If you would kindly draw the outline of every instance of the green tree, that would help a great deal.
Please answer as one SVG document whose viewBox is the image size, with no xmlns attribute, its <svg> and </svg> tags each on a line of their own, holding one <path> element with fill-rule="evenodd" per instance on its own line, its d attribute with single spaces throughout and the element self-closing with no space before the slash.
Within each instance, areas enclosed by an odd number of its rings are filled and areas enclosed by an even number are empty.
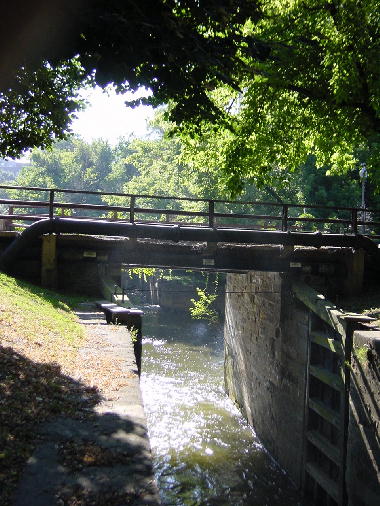
<svg viewBox="0 0 380 506">
<path fill-rule="evenodd" d="M 79 89 L 84 80 L 83 70 L 77 60 L 73 57 L 70 61 L 58 63 L 53 66 L 46 62 L 33 72 L 29 72 L 23 67 L 18 70 L 11 87 L 6 90 L 0 90 L 0 156 L 17 158 L 25 149 L 37 146 L 41 148 L 51 146 L 56 139 L 65 138 L 70 132 L 70 123 L 76 113 L 83 105 L 78 95 Z"/>
<path fill-rule="evenodd" d="M 128 161 L 128 157 L 133 153 L 132 143 L 133 139 L 120 138 L 113 150 L 113 154 L 114 160 L 111 171 L 103 182 L 103 189 L 110 192 L 115 192 L 119 193 L 123 191 L 123 185 L 133 177 L 138 175 L 138 170 L 133 164 Z"/>
<path fill-rule="evenodd" d="M 0 98 L 2 119 L 1 126 L 7 141 L 1 146 L 0 155 L 15 156 L 24 149 L 34 145 L 45 146 L 66 135 L 72 113 L 79 107 L 75 95 L 77 85 L 89 79 L 103 87 L 113 82 L 119 91 L 135 90 L 142 86 L 150 88 L 154 94 L 147 100 L 154 105 L 176 99 L 172 114 L 177 118 L 205 115 L 212 117 L 216 111 L 205 90 L 217 81 L 232 82 L 232 73 L 236 66 L 236 51 L 241 42 L 241 23 L 254 12 L 254 3 L 249 0 L 210 0 L 203 2 L 188 0 L 114 0 L 76 1 L 41 0 L 27 3 L 16 0 L 3 9 L 0 21 Z M 52 89 L 58 98 L 50 97 Z"/>
<path fill-rule="evenodd" d="M 265 0 L 260 3 L 262 17 L 256 21 L 248 21 L 244 27 L 247 43 L 246 49 L 240 53 L 247 64 L 241 82 L 242 93 L 228 96 L 220 106 L 229 114 L 228 122 L 221 123 L 221 135 L 225 136 L 223 171 L 230 187 L 235 193 L 241 191 L 244 182 L 253 178 L 259 186 L 273 181 L 273 170 L 279 170 L 286 178 L 286 173 L 302 165 L 310 154 L 315 155 L 317 166 L 325 166 L 334 174 L 345 174 L 358 166 L 359 161 L 366 161 L 371 179 L 379 179 L 378 167 L 380 160 L 379 114 L 380 94 L 379 78 L 380 30 L 379 2 L 375 0 L 362 1 L 348 0 L 341 2 L 330 0 L 285 1 Z M 260 57 L 252 55 L 250 49 L 255 40 L 265 41 L 267 51 Z M 200 129 L 208 136 L 215 135 L 215 126 L 205 122 Z M 216 104 L 225 93 L 222 89 L 219 93 L 213 92 Z M 190 125 L 187 131 L 192 134 L 200 130 Z M 231 100 L 235 100 L 235 106 L 230 108 Z"/>
<path fill-rule="evenodd" d="M 113 165 L 113 170 L 107 180 L 119 183 L 117 191 L 130 194 L 171 196 L 182 197 L 193 197 L 189 184 L 189 177 L 186 166 L 180 163 L 178 157 L 181 149 L 180 142 L 175 139 L 166 139 L 161 136 L 155 139 L 136 139 L 130 142 L 127 155 Z M 157 209 L 196 210 L 193 205 L 178 201 L 174 203 L 170 200 L 139 197 L 136 203 L 136 207 L 153 207 Z M 106 198 L 108 203 L 129 206 L 129 198 L 111 196 Z"/>
<path fill-rule="evenodd" d="M 33 144 L 45 145 L 68 132 L 69 119 L 78 106 L 75 96 L 77 84 L 88 78 L 102 86 L 112 82 L 120 92 L 146 86 L 153 91 L 146 101 L 155 105 L 172 101 L 168 114 L 182 130 L 193 135 L 200 132 L 225 139 L 219 164 L 229 188 L 236 193 L 248 182 L 261 186 L 272 182 L 274 178 L 300 166 L 310 154 L 315 156 L 319 167 L 325 166 L 337 174 L 352 170 L 359 161 L 366 161 L 373 184 L 377 183 L 377 167 L 380 161 L 379 120 L 380 89 L 379 84 L 380 25 L 379 0 L 285 0 L 211 0 L 199 2 L 192 0 L 134 0 L 45 2 L 41 1 L 28 7 L 40 22 L 40 30 L 30 31 L 33 35 L 26 45 L 19 42 L 21 37 L 10 36 L 9 27 L 26 32 L 27 13 L 18 24 L 12 23 L 17 17 L 18 2 L 11 3 L 3 14 L 0 35 L 4 54 L 13 57 L 0 59 L 1 126 L 4 140 L 0 152 L 15 155 Z M 59 100 L 52 103 L 48 91 L 57 87 Z"/>
<path fill-rule="evenodd" d="M 308 157 L 307 162 L 295 171 L 293 179 L 298 178 L 299 192 L 298 198 L 300 203 L 310 205 L 315 205 L 345 207 L 360 207 L 361 191 L 361 187 L 359 183 L 357 171 L 343 176 L 335 175 L 326 175 L 326 167 L 317 167 L 315 157 Z M 315 209 L 312 214 L 319 217 L 328 217 L 328 211 Z"/>
<path fill-rule="evenodd" d="M 15 181 L 16 186 L 34 186 L 52 188 L 67 188 L 77 190 L 96 191 L 105 189 L 104 185 L 106 179 L 111 172 L 114 161 L 113 151 L 108 142 L 101 139 L 88 143 L 77 137 L 56 142 L 52 149 L 46 150 L 34 149 L 31 155 L 31 165 L 22 169 Z M 60 199 L 64 201 L 68 200 L 85 203 L 100 203 L 101 199 L 95 195 L 69 195 L 61 194 Z M 13 195 L 24 196 L 24 192 L 16 191 Z"/>
</svg>

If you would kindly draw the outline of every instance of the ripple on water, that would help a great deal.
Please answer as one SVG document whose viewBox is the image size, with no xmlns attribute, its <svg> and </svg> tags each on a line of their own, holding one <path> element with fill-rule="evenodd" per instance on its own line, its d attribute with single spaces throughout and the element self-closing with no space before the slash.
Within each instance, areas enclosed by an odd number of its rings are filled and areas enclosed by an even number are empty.
<svg viewBox="0 0 380 506">
<path fill-rule="evenodd" d="M 242 506 L 297 506 L 297 501 L 294 492 L 283 473 L 268 455 L 250 427 L 224 392 L 223 383 L 223 342 L 222 329 L 211 328 L 198 322 L 185 322 L 182 327 L 173 325 L 173 316 L 166 324 L 164 318 L 160 317 L 159 325 L 153 326 L 157 316 L 148 316 L 143 322 L 148 334 L 143 340 L 143 371 L 141 383 L 152 448 L 155 459 L 155 472 L 164 505 L 191 506 L 195 505 Z"/>
</svg>

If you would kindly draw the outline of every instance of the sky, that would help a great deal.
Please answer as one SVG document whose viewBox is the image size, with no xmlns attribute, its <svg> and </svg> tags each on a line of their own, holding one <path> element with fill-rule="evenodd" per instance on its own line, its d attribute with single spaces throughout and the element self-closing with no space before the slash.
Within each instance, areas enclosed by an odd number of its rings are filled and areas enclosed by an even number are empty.
<svg viewBox="0 0 380 506">
<path fill-rule="evenodd" d="M 117 95 L 111 88 L 106 94 L 98 87 L 83 90 L 81 96 L 86 99 L 89 103 L 86 109 L 76 114 L 77 118 L 72 123 L 71 129 L 74 133 L 78 134 L 87 141 L 90 141 L 97 138 L 102 138 L 114 145 L 120 137 L 128 137 L 132 135 L 136 137 L 141 137 L 148 134 L 147 122 L 153 118 L 154 111 L 152 107 L 148 106 L 139 106 L 135 108 L 126 107 L 125 100 L 135 99 L 147 94 L 146 90 L 142 90 L 134 94 L 128 93 L 124 95 Z"/>
<path fill-rule="evenodd" d="M 151 106 L 140 106 L 133 108 L 125 106 L 125 100 L 132 100 L 148 94 L 147 90 L 142 89 L 134 94 L 130 93 L 123 95 L 117 95 L 113 89 L 109 87 L 105 93 L 99 86 L 94 88 L 83 89 L 80 96 L 88 102 L 87 108 L 77 113 L 77 119 L 74 119 L 71 125 L 72 132 L 79 135 L 86 141 L 91 142 L 92 140 L 101 138 L 109 141 L 110 145 L 115 145 L 120 137 L 143 137 L 149 135 L 148 122 L 153 118 L 154 110 Z M 23 163 L 29 162 L 30 151 L 23 156 L 16 160 Z"/>
</svg>

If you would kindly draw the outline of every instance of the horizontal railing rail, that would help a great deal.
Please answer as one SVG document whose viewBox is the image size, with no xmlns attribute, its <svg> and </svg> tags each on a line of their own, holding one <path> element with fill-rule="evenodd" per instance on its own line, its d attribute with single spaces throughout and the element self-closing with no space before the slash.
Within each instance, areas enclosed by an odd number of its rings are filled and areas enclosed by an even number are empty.
<svg viewBox="0 0 380 506">
<path fill-rule="evenodd" d="M 127 197 L 144 198 L 164 200 L 198 202 L 209 202 L 231 204 L 257 205 L 279 207 L 288 206 L 289 208 L 310 209 L 321 209 L 343 211 L 351 211 L 355 209 L 360 212 L 364 209 L 360 207 L 330 206 L 327 206 L 319 204 L 298 204 L 262 201 L 246 201 L 219 199 L 214 199 L 187 197 L 178 197 L 163 195 L 139 194 L 112 192 L 95 191 L 60 188 L 32 187 L 8 185 L 0 185 L 0 189 L 35 191 L 53 192 L 56 193 L 107 196 Z M 380 210 L 376 210 L 367 208 L 366 211 L 371 212 L 380 212 Z"/>
<path fill-rule="evenodd" d="M 121 193 L 53 188 L 0 185 L 0 190 L 22 192 L 23 198 L 12 198 L 6 194 L 0 200 L 0 206 L 3 206 L 3 213 L 0 209 L 0 219 L 8 223 L 16 222 L 16 226 L 26 226 L 22 222 L 30 222 L 57 216 L 68 216 L 72 218 L 135 222 L 151 222 L 162 223 L 163 216 L 166 223 L 172 223 L 170 217 L 192 218 L 206 221 L 184 221 L 176 222 L 184 225 L 189 224 L 193 226 L 224 227 L 247 228 L 251 224 L 253 228 L 288 231 L 296 228 L 302 230 L 302 226 L 309 224 L 334 225 L 342 227 L 343 232 L 357 234 L 361 226 L 360 233 L 379 239 L 375 229 L 380 226 L 380 219 L 374 219 L 380 214 L 379 210 L 354 207 L 331 206 L 254 201 L 243 201 L 186 197 L 177 197 L 158 195 Z M 64 195 L 83 195 L 103 197 L 120 197 L 128 200 L 128 205 L 119 205 L 99 203 L 61 202 L 58 197 Z M 205 210 L 169 209 L 162 205 L 149 207 L 149 200 L 164 203 L 170 202 L 179 204 L 184 202 L 205 204 Z M 311 210 L 324 210 L 328 213 L 343 216 L 317 217 L 304 215 Z M 230 212 L 216 210 L 217 205 L 231 206 Z M 252 213 L 255 207 L 263 208 L 264 213 Z M 46 199 L 40 196 L 36 199 L 35 192 L 46 193 Z M 90 214 L 99 211 L 107 215 L 95 216 Z M 300 210 L 304 211 L 301 216 L 293 215 Z M 136 204 L 144 199 L 144 205 L 140 207 Z M 241 207 L 252 210 L 250 212 L 242 212 Z M 237 220 L 244 220 L 244 223 L 237 224 Z M 8 213 L 4 212 L 4 207 L 8 206 Z M 27 198 L 27 193 L 31 194 L 31 199 Z M 241 209 L 232 210 L 238 205 Z M 87 211 L 87 215 L 79 214 Z M 268 210 L 274 212 L 268 215 Z M 327 228 L 324 233 L 330 233 Z M 33 213 L 36 208 L 39 212 Z"/>
</svg>

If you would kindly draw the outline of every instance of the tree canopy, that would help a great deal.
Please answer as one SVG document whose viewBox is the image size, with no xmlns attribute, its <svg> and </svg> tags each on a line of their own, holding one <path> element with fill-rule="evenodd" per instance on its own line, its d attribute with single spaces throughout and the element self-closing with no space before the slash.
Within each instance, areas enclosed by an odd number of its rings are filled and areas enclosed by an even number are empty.
<svg viewBox="0 0 380 506">
<path fill-rule="evenodd" d="M 0 61 L 0 126 L 4 140 L 0 146 L 2 156 L 15 156 L 21 149 L 50 142 L 53 137 L 62 137 L 68 132 L 69 122 L 80 105 L 76 98 L 77 86 L 87 79 L 103 87 L 112 82 L 120 93 L 146 86 L 154 93 L 148 101 L 154 105 L 174 100 L 173 115 L 180 120 L 195 117 L 211 117 L 216 114 L 215 107 L 208 97 L 206 89 L 218 82 L 232 82 L 236 59 L 236 49 L 242 39 L 241 31 L 245 19 L 253 13 L 254 2 L 233 0 L 196 2 L 192 0 L 75 0 L 40 0 L 33 2 L 16 0 L 7 6 L 0 19 L 0 46 L 2 50 Z M 62 92 L 67 96 L 67 104 L 51 97 Z M 45 79 L 34 86 L 42 73 Z M 8 122 L 13 115 L 19 121 Z"/>
<path fill-rule="evenodd" d="M 180 139 L 168 139 L 163 134 L 151 139 L 120 139 L 116 147 L 111 147 L 108 142 L 101 139 L 87 142 L 78 137 L 56 142 L 50 150 L 33 149 L 31 156 L 31 163 L 22 169 L 15 179 L 11 180 L 11 174 L 0 172 L 0 179 L 20 186 L 69 188 L 73 189 L 145 195 L 156 195 L 211 199 L 224 199 L 226 190 L 218 176 L 218 167 L 213 165 L 211 158 L 206 165 L 203 159 L 195 160 L 195 166 L 184 161 L 183 153 L 188 148 Z M 315 157 L 309 156 L 304 164 L 282 178 L 273 175 L 273 187 L 258 188 L 253 184 L 246 185 L 240 199 L 246 201 L 274 201 L 274 194 L 278 200 L 295 204 L 335 206 L 361 206 L 361 186 L 355 171 L 345 175 L 337 175 L 325 176 L 326 168 L 317 166 Z M 129 199 L 116 196 L 103 197 L 103 201 L 96 195 L 77 195 L 81 202 L 96 203 L 105 203 L 129 206 Z M 151 198 L 145 200 L 140 196 L 138 206 L 147 207 L 157 204 L 157 208 L 166 208 L 170 203 L 158 199 L 155 203 Z M 184 201 L 175 203 L 184 206 L 177 209 L 199 210 L 198 203 Z M 371 195 L 367 202 L 368 206 L 378 208 L 379 197 Z M 316 209 L 312 211 L 316 217 L 329 217 L 329 211 Z M 11 190 L 12 196 L 22 199 L 27 196 L 23 190 Z M 241 212 L 250 212 L 250 208 L 242 206 Z M 224 210 L 224 206 L 218 203 L 218 210 Z M 37 200 L 46 194 L 34 195 Z M 234 210 L 237 212 L 241 209 L 235 206 Z M 69 201 L 75 197 L 70 194 Z M 210 152 L 214 151 L 211 145 Z M 225 206 L 226 213 L 229 207 Z"/>
<path fill-rule="evenodd" d="M 266 0 L 261 3 L 261 17 L 256 22 L 250 21 L 245 24 L 244 31 L 248 40 L 262 40 L 268 50 L 263 58 L 242 54 L 246 65 L 240 86 L 243 91 L 239 94 L 226 94 L 226 88 L 213 91 L 214 99 L 226 110 L 229 103 L 228 123 L 220 126 L 217 137 L 224 136 L 222 167 L 231 188 L 237 192 L 241 189 L 242 183 L 253 178 L 256 183 L 261 185 L 273 180 L 274 174 L 297 169 L 312 153 L 316 158 L 318 166 L 325 166 L 331 173 L 340 174 L 348 172 L 364 161 L 368 166 L 370 177 L 379 181 L 380 143 L 380 80 L 380 27 L 379 2 L 348 0 L 341 2 L 331 1 Z M 215 137 L 215 125 L 205 120 L 200 127 L 187 126 L 188 132 L 196 136 L 199 131 L 210 140 Z"/>
<path fill-rule="evenodd" d="M 121 93 L 144 85 L 152 90 L 152 95 L 144 100 L 154 105 L 170 102 L 168 114 L 184 134 L 193 138 L 193 147 L 210 144 L 201 139 L 223 138 L 225 142 L 218 156 L 218 163 L 232 191 L 238 192 L 247 180 L 263 186 L 277 174 L 283 174 L 300 166 L 309 155 L 316 156 L 317 166 L 325 166 L 335 174 L 352 170 L 360 162 L 366 162 L 372 179 L 376 179 L 380 156 L 379 122 L 380 22 L 379 0 L 142 0 L 86 0 L 61 2 L 57 0 L 30 2 L 24 15 L 20 19 L 20 0 L 15 0 L 5 10 L 0 31 L 3 53 L 0 63 L 0 155 L 12 156 L 33 145 L 45 145 L 68 132 L 70 119 L 80 105 L 76 97 L 78 86 L 88 79 L 102 86 L 113 83 Z"/>
</svg>

